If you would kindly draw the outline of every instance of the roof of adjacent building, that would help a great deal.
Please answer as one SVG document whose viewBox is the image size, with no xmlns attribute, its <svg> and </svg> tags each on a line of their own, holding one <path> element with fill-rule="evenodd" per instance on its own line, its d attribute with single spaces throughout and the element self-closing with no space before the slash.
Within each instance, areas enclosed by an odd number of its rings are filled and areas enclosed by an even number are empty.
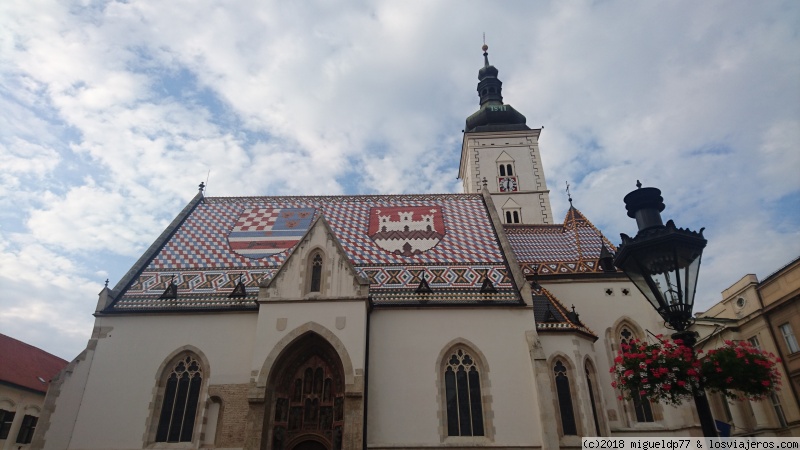
<svg viewBox="0 0 800 450">
<path fill-rule="evenodd" d="M 599 262 L 603 246 L 612 252 L 616 250 L 609 240 L 577 209 L 571 206 L 566 215 L 563 224 L 551 225 L 519 225 L 505 224 L 504 228 L 516 257 L 525 276 L 533 276 L 536 272 L 540 275 L 559 275 L 593 273 L 603 273 Z"/>
<path fill-rule="evenodd" d="M 505 302 L 520 302 L 508 272 L 508 266 L 482 195 L 477 194 L 445 194 L 439 195 L 331 196 L 301 197 L 196 197 L 175 220 L 112 291 L 113 301 L 104 312 L 164 309 L 255 309 L 259 283 L 273 277 L 295 248 L 316 218 L 323 216 L 356 271 L 369 282 L 371 295 L 376 302 L 385 301 L 390 304 L 436 299 L 445 302 L 471 298 Z M 423 278 L 436 295 L 421 296 L 416 291 Z M 247 296 L 230 297 L 239 281 L 244 284 Z M 178 296 L 163 295 L 171 283 L 177 286 Z M 496 292 L 480 292 L 487 278 Z"/>
<path fill-rule="evenodd" d="M 43 393 L 47 391 L 50 380 L 66 366 L 68 362 L 58 357 L 33 346 L 0 333 L 0 382 Z"/>
</svg>

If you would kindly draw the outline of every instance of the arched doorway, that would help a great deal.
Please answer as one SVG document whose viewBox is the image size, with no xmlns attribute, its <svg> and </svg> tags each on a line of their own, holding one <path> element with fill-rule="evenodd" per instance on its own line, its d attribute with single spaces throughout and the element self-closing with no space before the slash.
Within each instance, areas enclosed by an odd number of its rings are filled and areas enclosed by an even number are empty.
<svg viewBox="0 0 800 450">
<path fill-rule="evenodd" d="M 292 450 L 329 450 L 327 446 L 326 446 L 320 442 L 312 440 L 303 441 L 292 447 Z"/>
<path fill-rule="evenodd" d="M 341 445 L 344 421 L 344 382 L 342 362 L 334 348 L 323 338 L 315 333 L 311 332 L 299 338 L 282 352 L 275 365 L 267 389 L 272 392 L 268 426 L 265 433 L 272 450 L 341 450 Z"/>
</svg>

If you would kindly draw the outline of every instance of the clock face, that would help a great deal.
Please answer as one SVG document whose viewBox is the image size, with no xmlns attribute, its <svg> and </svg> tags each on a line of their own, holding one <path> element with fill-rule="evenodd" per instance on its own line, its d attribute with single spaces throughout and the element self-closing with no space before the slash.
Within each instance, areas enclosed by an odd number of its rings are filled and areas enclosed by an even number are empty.
<svg viewBox="0 0 800 450">
<path fill-rule="evenodd" d="M 518 190 L 517 182 L 516 177 L 498 177 L 499 184 L 499 188 L 501 192 L 514 192 Z"/>
</svg>

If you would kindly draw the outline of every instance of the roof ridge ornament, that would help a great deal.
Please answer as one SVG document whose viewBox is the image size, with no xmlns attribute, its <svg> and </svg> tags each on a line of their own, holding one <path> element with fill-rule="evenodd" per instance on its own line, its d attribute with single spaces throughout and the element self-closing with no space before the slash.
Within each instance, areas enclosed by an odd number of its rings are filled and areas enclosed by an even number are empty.
<svg viewBox="0 0 800 450">
<path fill-rule="evenodd" d="M 171 279 L 169 284 L 159 298 L 160 299 L 177 299 L 178 297 L 177 285 L 175 283 L 175 275 L 172 275 Z"/>
<path fill-rule="evenodd" d="M 574 207 L 573 206 L 573 200 L 571 196 L 570 189 L 570 185 L 568 181 L 565 181 L 566 185 L 566 191 L 568 198 L 568 200 L 570 204 L 570 208 Z"/>
<path fill-rule="evenodd" d="M 415 293 L 420 294 L 428 294 L 433 293 L 433 292 L 427 281 L 425 276 L 426 272 L 423 271 L 421 281 L 417 288 L 416 287 Z"/>
</svg>

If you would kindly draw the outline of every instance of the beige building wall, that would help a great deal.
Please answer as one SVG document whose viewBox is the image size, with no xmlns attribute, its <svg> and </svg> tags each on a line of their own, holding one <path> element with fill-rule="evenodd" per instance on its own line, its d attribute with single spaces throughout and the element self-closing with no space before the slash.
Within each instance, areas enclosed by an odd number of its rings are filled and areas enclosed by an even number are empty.
<svg viewBox="0 0 800 450">
<path fill-rule="evenodd" d="M 722 292 L 722 300 L 704 312 L 698 313 L 696 323 L 693 328 L 699 333 L 698 347 L 705 352 L 723 346 L 726 340 L 738 341 L 747 340 L 764 350 L 785 358 L 782 354 L 785 344 L 779 330 L 781 322 L 779 314 L 770 326 L 770 309 L 767 305 L 776 303 L 774 298 L 768 304 L 759 293 L 761 285 L 756 275 L 748 274 Z M 785 364 L 778 366 L 784 387 L 773 396 L 761 401 L 731 400 L 717 393 L 710 394 L 710 403 L 715 419 L 732 425 L 731 433 L 735 436 L 800 436 L 800 411 L 792 387 L 788 385 L 789 381 Z M 788 314 L 787 320 L 792 321 L 800 311 Z"/>
<path fill-rule="evenodd" d="M 36 417 L 40 416 L 45 398 L 44 394 L 34 392 L 9 386 L 4 384 L 0 384 L 0 409 L 15 413 L 7 438 L 8 439 L 0 439 L 0 449 L 4 450 L 19 449 L 26 449 L 30 448 L 30 444 L 17 444 L 16 441 L 25 415 L 30 415 Z"/>
</svg>

